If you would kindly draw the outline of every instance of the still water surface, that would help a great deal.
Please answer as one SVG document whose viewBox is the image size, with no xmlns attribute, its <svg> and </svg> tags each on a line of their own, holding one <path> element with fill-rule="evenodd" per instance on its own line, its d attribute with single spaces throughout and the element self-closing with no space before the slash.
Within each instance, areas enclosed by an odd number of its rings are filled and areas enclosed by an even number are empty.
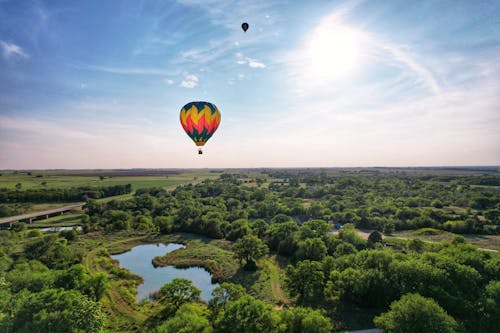
<svg viewBox="0 0 500 333">
<path fill-rule="evenodd" d="M 82 230 L 82 227 L 80 226 L 62 226 L 60 227 L 50 227 L 36 228 L 39 230 L 43 232 L 57 232 L 65 230 L 73 230 L 73 229 L 78 231 Z"/>
<path fill-rule="evenodd" d="M 133 248 L 129 251 L 121 254 L 110 256 L 119 261 L 120 267 L 128 269 L 133 273 L 140 276 L 144 279 L 144 283 L 138 286 L 137 301 L 148 298 L 151 293 L 159 290 L 166 283 L 170 282 L 175 278 L 185 278 L 191 280 L 196 287 L 201 290 L 201 298 L 206 301 L 210 300 L 212 290 L 219 285 L 211 283 L 211 274 L 201 267 L 180 268 L 176 268 L 172 266 L 160 267 L 155 268 L 152 263 L 152 259 L 157 256 L 162 256 L 172 251 L 185 247 L 181 244 L 171 243 L 167 245 L 163 244 L 154 244 L 140 245 Z"/>
</svg>

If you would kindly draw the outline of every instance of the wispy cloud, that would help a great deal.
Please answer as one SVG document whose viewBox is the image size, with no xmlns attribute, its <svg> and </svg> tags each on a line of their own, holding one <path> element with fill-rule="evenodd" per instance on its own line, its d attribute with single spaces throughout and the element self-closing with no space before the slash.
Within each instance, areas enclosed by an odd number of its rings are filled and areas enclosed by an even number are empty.
<svg viewBox="0 0 500 333">
<path fill-rule="evenodd" d="M 86 70 L 102 72 L 124 75 L 141 75 L 160 76 L 171 75 L 176 74 L 165 69 L 159 68 L 141 68 L 129 67 L 131 68 L 125 67 L 112 67 L 92 65 L 76 65 L 75 67 Z"/>
<path fill-rule="evenodd" d="M 29 58 L 29 55 L 25 53 L 23 49 L 19 46 L 18 45 L 0 40 L 0 46 L 1 46 L 4 58 L 9 59 L 17 57 L 24 58 Z"/>
<path fill-rule="evenodd" d="M 258 61 L 258 60 L 250 58 L 246 58 L 246 59 L 248 63 L 249 67 L 254 68 L 264 68 L 267 66 L 263 63 Z"/>
<path fill-rule="evenodd" d="M 256 26 L 265 26 L 270 17 L 269 14 L 274 12 L 273 7 L 286 2 L 282 0 L 274 1 L 261 0 L 247 1 L 217 0 L 177 0 L 177 2 L 187 6 L 201 8 L 207 13 L 212 24 L 225 26 L 227 28 L 237 30 L 240 34 L 242 18 L 252 18 L 252 24 L 250 29 L 253 29 L 253 23 Z"/>
<path fill-rule="evenodd" d="M 169 86 L 175 83 L 174 82 L 174 81 L 170 79 L 164 79 L 163 82 L 168 86 Z"/>
<path fill-rule="evenodd" d="M 199 80 L 197 76 L 193 74 L 188 74 L 190 75 L 186 75 L 184 79 L 180 84 L 181 87 L 188 88 L 195 88 L 198 84 Z"/>
<path fill-rule="evenodd" d="M 248 57 L 246 57 L 240 52 L 239 51 L 236 55 L 237 60 L 236 61 L 237 64 L 243 65 L 245 64 L 252 68 L 265 68 L 266 66 L 263 62 L 259 61 L 259 60 Z"/>
<path fill-rule="evenodd" d="M 94 168 L 104 167 L 108 168 L 121 167 L 158 167 L 162 165 L 173 165 L 169 158 L 173 154 L 179 155 L 179 151 L 186 150 L 185 146 L 190 146 L 189 141 L 172 127 L 161 124 L 157 126 L 151 125 L 147 126 L 128 123 L 98 122 L 68 122 L 57 119 L 51 121 L 34 119 L 30 120 L 19 117 L 0 117 L 0 168 Z M 154 162 L 147 161 L 146 156 L 154 156 Z M 175 163 L 179 163 L 182 157 L 176 158 Z M 84 152 L 91 152 L 92 158 Z M 33 158 L 37 160 L 33 165 Z M 164 133 L 175 133 L 170 135 Z"/>
<path fill-rule="evenodd" d="M 96 136 L 85 131 L 81 130 L 70 129 L 65 126 L 58 125 L 53 123 L 36 120 L 30 120 L 23 118 L 10 117 L 0 116 L 0 128 L 2 132 L 13 131 L 24 133 L 30 133 L 40 135 L 47 135 L 47 133 L 56 133 L 61 137 L 83 139 L 95 138 Z"/>
<path fill-rule="evenodd" d="M 382 52 L 381 56 L 383 57 L 387 54 L 391 56 L 392 60 L 405 66 L 414 73 L 416 77 L 428 87 L 432 91 L 437 94 L 441 93 L 441 89 L 435 77 L 431 71 L 423 65 L 415 60 L 413 56 L 406 52 L 403 47 L 397 45 L 383 40 L 372 35 L 365 34 L 365 40 L 370 43 L 375 47 L 375 52 L 378 48 Z"/>
</svg>

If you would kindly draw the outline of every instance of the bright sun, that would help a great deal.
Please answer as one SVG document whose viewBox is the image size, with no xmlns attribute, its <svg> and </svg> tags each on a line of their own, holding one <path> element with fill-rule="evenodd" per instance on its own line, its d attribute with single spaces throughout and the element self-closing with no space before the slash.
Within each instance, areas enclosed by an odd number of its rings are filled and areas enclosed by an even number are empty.
<svg viewBox="0 0 500 333">
<path fill-rule="evenodd" d="M 345 27 L 328 25 L 329 26 L 320 26 L 314 31 L 309 44 L 308 51 L 308 55 L 311 67 L 310 69 L 315 75 L 327 78 L 336 78 L 341 77 L 352 71 L 358 63 L 360 54 L 359 45 L 360 45 L 358 36 L 356 32 Z"/>
</svg>

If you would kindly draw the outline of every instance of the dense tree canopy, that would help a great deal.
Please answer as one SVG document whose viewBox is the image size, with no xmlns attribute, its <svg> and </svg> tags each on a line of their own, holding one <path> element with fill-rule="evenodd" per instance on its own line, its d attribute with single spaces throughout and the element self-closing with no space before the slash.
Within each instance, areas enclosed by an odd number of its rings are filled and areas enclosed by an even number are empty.
<svg viewBox="0 0 500 333">
<path fill-rule="evenodd" d="M 278 332 L 278 324 L 280 320 L 279 316 L 271 306 L 248 295 L 246 295 L 233 302 L 229 302 L 225 311 L 221 312 L 220 316 L 217 321 L 215 327 L 215 332 L 226 333 L 240 332 L 241 333 L 274 333 Z"/>
<path fill-rule="evenodd" d="M 390 238 L 386 233 L 415 229 L 422 236 L 441 236 L 444 230 L 456 233 L 498 234 L 500 230 L 500 204 L 499 177 L 495 175 L 457 175 L 368 172 L 330 172 L 319 170 L 265 170 L 253 177 L 241 172 L 222 173 L 219 178 L 181 186 L 171 192 L 161 188 L 138 189 L 135 194 L 121 200 L 88 200 L 81 221 L 83 234 L 73 231 L 45 235 L 18 222 L 13 230 L 0 230 L 0 331 L 11 332 L 43 331 L 98 332 L 117 323 L 105 323 L 101 304 L 116 318 L 108 300 L 117 295 L 131 309 L 147 309 L 146 330 L 161 332 L 329 332 L 342 326 L 338 322 L 343 314 L 354 310 L 381 313 L 374 322 L 388 332 L 447 331 L 495 332 L 499 326 L 500 284 L 500 259 L 498 254 L 481 250 L 467 243 L 468 236 L 437 242 Z M 129 236 L 137 240 L 156 241 L 160 234 L 176 233 L 175 238 L 180 231 L 215 238 L 222 249 L 257 271 L 238 270 L 228 281 L 246 284 L 246 289 L 239 284 L 224 282 L 215 290 L 208 306 L 200 300 L 200 291 L 188 280 L 176 279 L 157 292 L 154 306 L 136 304 L 134 293 L 140 279 L 111 260 L 105 240 Z M 256 285 L 268 283 L 272 272 L 274 281 L 268 288 L 282 289 L 285 307 L 280 311 L 254 297 Z M 31 203 L 21 201 L 43 193 L 21 188 L 0 193 L 10 199 L 1 202 L 0 211 L 22 209 Z M 84 189 L 46 191 L 50 201 L 82 194 Z M 91 189 L 86 198 L 105 196 L 104 190 Z M 359 236 L 358 228 L 370 229 L 368 240 Z M 213 266 L 224 270 L 224 262 L 215 262 Z M 128 188 L 117 188 L 108 193 L 117 193 Z M 140 330 L 144 327 L 129 326 L 128 330 Z M 273 271 L 262 269 L 271 264 Z"/>
<path fill-rule="evenodd" d="M 377 327 L 384 329 L 388 333 L 412 333 L 416 332 L 437 333 L 453 333 L 458 331 L 458 323 L 442 309 L 434 300 L 425 298 L 417 294 L 406 294 L 399 300 L 391 304 L 391 310 L 375 318 L 374 321 Z"/>
</svg>

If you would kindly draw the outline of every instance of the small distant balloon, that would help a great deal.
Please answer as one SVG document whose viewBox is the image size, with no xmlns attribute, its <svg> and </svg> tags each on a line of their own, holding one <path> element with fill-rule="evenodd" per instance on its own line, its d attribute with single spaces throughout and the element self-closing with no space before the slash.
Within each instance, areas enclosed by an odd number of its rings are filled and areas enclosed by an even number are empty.
<svg viewBox="0 0 500 333">
<path fill-rule="evenodd" d="M 243 25 L 241 26 L 244 32 L 246 32 L 248 30 L 249 26 L 249 24 L 245 22 L 241 24 Z"/>
</svg>

